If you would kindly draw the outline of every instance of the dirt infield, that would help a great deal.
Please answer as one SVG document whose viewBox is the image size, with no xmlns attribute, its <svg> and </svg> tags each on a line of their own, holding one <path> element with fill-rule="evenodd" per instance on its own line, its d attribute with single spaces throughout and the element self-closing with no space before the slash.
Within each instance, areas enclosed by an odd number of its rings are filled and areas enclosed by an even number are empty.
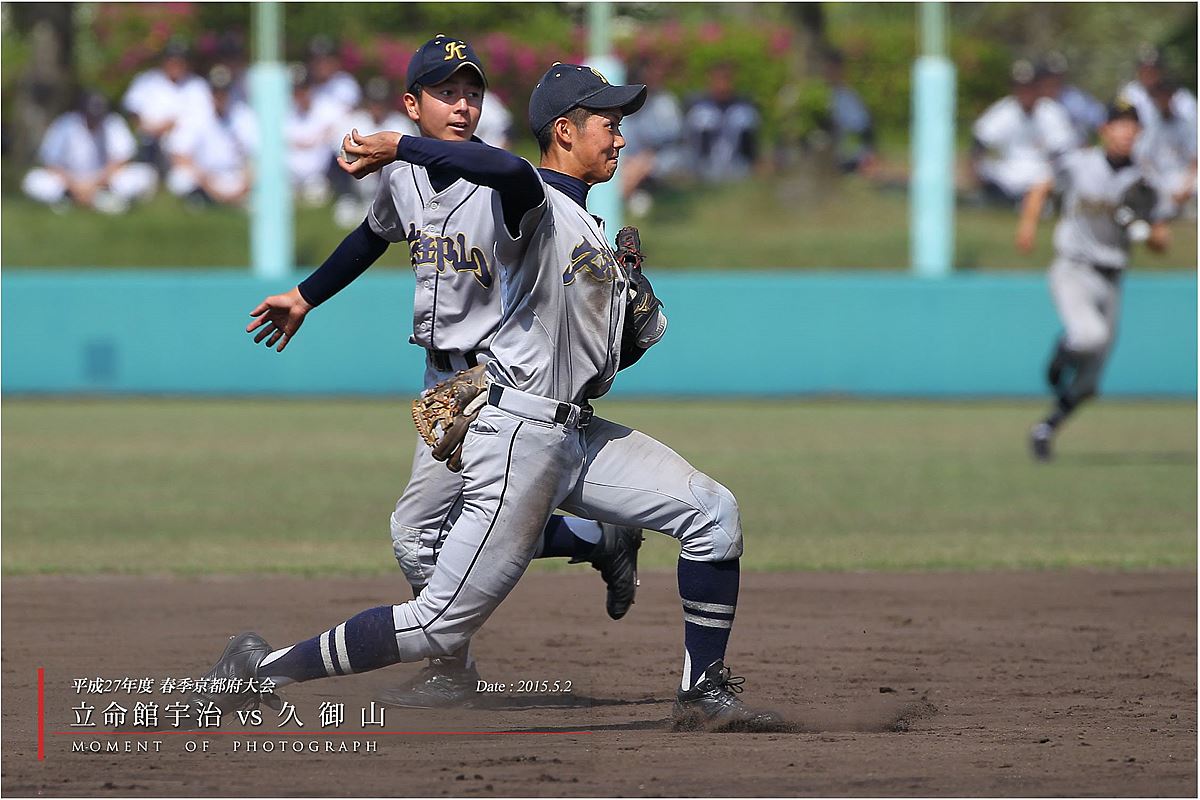
<svg viewBox="0 0 1200 800">
<path fill-rule="evenodd" d="M 671 733 L 668 717 L 681 656 L 680 614 L 672 573 L 645 574 L 639 601 L 625 621 L 605 618 L 598 576 L 583 567 L 577 573 L 530 574 L 477 637 L 476 651 L 484 679 L 509 684 L 508 692 L 488 695 L 480 708 L 447 712 L 388 711 L 384 729 L 360 724 L 374 692 L 413 672 L 412 665 L 285 688 L 306 727 L 282 726 L 273 710 L 260 730 L 222 721 L 223 735 L 113 735 L 99 716 L 113 701 L 126 708 L 145 698 L 127 693 L 74 692 L 73 678 L 199 677 L 217 655 L 229 633 L 256 628 L 275 644 L 290 642 L 401 595 L 397 579 L 329 579 L 5 578 L 3 585 L 3 793 L 10 796 L 271 796 L 276 795 L 399 796 L 1196 795 L 1197 737 L 1196 573 L 1191 571 L 1120 574 L 1077 572 L 962 574 L 746 574 L 730 651 L 730 665 L 747 679 L 745 700 L 782 711 L 799 729 L 791 734 Z M 345 703 L 343 735 L 329 736 L 317 717 L 322 701 Z M 45 675 L 45 760 L 37 759 L 37 668 Z M 520 681 L 571 681 L 571 692 L 521 691 Z M 75 707 L 94 705 L 96 728 L 77 728 Z"/>
</svg>

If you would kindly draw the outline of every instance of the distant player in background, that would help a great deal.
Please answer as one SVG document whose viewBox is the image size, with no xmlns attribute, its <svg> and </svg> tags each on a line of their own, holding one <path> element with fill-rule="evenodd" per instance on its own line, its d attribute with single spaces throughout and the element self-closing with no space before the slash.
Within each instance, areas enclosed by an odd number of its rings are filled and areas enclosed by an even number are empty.
<svg viewBox="0 0 1200 800">
<path fill-rule="evenodd" d="M 972 159 L 977 177 L 986 197 L 1005 204 L 1018 204 L 1031 188 L 1049 179 L 1052 175 L 1051 162 L 1058 156 L 1076 147 L 1079 143 L 1067 112 L 1059 103 L 1041 95 L 1033 65 L 1026 61 L 1018 61 L 1011 70 L 1011 94 L 993 103 L 972 126 L 973 142 Z"/>
<path fill-rule="evenodd" d="M 1034 458 L 1043 461 L 1051 459 L 1053 438 L 1064 421 L 1097 392 L 1100 377 L 1113 345 L 1119 316 L 1121 280 L 1127 266 L 1132 242 L 1143 240 L 1153 249 L 1164 250 L 1169 242 L 1162 204 L 1147 183 L 1145 173 L 1131 158 L 1141 129 L 1136 108 L 1120 101 L 1108 110 L 1107 122 L 1100 130 L 1101 146 L 1073 151 L 1057 159 L 1054 178 L 1035 185 L 1024 201 L 1016 237 L 1018 250 L 1031 253 L 1044 204 L 1054 189 L 1062 194 L 1061 216 L 1054 233 L 1055 258 L 1049 274 L 1051 292 L 1064 330 L 1047 369 L 1047 381 L 1056 399 L 1051 413 L 1033 427 L 1029 440 Z"/>
</svg>

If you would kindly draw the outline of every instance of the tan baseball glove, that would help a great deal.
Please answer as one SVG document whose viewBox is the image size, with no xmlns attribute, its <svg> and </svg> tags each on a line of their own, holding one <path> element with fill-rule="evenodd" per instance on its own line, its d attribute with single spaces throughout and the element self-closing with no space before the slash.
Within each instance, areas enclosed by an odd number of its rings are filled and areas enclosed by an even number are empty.
<svg viewBox="0 0 1200 800">
<path fill-rule="evenodd" d="M 462 468 L 462 446 L 469 426 L 487 400 L 484 364 L 460 372 L 424 391 L 412 404 L 412 416 L 420 437 L 432 448 L 432 454 L 435 459 L 445 462 L 450 470 L 458 473 Z"/>
</svg>

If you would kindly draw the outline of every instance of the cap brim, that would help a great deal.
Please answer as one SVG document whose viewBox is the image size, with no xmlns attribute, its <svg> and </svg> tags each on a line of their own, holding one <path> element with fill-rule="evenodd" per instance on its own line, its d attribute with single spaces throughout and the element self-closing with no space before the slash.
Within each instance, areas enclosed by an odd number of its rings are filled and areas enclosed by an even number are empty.
<svg viewBox="0 0 1200 800">
<path fill-rule="evenodd" d="M 419 84 L 423 86 L 430 86 L 438 84 L 448 79 L 461 69 L 469 67 L 478 74 L 486 89 L 488 85 L 486 76 L 478 64 L 468 61 L 455 64 L 447 64 L 416 78 L 409 87 L 411 91 L 412 85 Z"/>
<path fill-rule="evenodd" d="M 640 84 L 629 85 L 608 85 L 579 103 L 581 107 L 594 110 L 620 109 L 625 116 L 636 112 L 643 106 L 647 98 L 647 86 Z"/>
</svg>

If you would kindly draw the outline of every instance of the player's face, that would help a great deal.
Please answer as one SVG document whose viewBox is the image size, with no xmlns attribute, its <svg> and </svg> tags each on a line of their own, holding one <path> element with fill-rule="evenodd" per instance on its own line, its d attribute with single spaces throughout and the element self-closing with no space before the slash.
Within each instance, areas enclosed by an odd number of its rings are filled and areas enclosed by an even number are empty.
<svg viewBox="0 0 1200 800">
<path fill-rule="evenodd" d="M 1130 119 L 1118 119 L 1104 125 L 1101 129 L 1101 139 L 1107 154 L 1117 158 L 1127 158 L 1131 155 L 1135 141 L 1141 130 L 1139 123 Z"/>
<path fill-rule="evenodd" d="M 419 98 L 409 93 L 404 96 L 405 107 L 409 117 L 418 125 L 422 135 L 444 141 L 467 141 L 473 136 L 479 122 L 484 90 L 478 74 L 469 69 L 461 69 L 444 82 L 431 86 L 423 87 Z"/>
<path fill-rule="evenodd" d="M 623 115 L 619 110 L 605 110 L 592 113 L 585 121 L 581 128 L 576 128 L 571 150 L 580 172 L 578 176 L 590 185 L 605 182 L 612 178 L 617 168 L 619 152 L 625 145 L 625 140 L 620 131 L 620 125 Z"/>
</svg>

